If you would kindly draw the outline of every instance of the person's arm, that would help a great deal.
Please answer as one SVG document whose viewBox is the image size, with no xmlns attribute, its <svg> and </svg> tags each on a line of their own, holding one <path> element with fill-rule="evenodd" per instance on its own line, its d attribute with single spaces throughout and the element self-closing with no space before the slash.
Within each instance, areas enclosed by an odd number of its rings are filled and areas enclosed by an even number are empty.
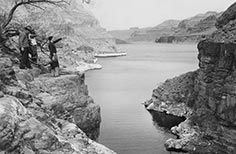
<svg viewBox="0 0 236 154">
<path fill-rule="evenodd" d="M 54 44 L 62 40 L 62 38 L 60 38 L 54 41 L 53 40 L 53 44 Z"/>
<path fill-rule="evenodd" d="M 25 36 L 24 33 L 20 33 L 19 38 L 19 48 L 22 49 L 22 46 L 24 39 Z"/>
</svg>

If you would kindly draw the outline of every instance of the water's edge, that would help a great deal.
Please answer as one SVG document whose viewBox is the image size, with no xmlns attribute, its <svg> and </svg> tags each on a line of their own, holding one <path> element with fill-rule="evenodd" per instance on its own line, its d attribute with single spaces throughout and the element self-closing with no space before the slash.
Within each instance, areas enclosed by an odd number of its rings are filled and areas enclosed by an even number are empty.
<svg viewBox="0 0 236 154">
<path fill-rule="evenodd" d="M 197 62 L 195 49 L 195 45 L 174 45 L 146 44 L 142 45 L 138 44 L 132 45 L 121 45 L 123 51 L 127 52 L 127 56 L 123 57 L 99 59 L 98 61 L 103 67 L 103 69 L 98 71 L 90 71 L 86 73 L 86 83 L 89 87 L 90 96 L 94 98 L 95 102 L 101 106 L 102 118 L 100 133 L 99 142 L 109 147 L 118 153 L 127 154 L 152 154 L 158 152 L 158 153 L 169 154 L 164 147 L 164 142 L 170 137 L 174 137 L 159 124 L 162 123 L 156 119 L 167 121 L 158 116 L 149 114 L 144 108 L 142 104 L 150 95 L 151 91 L 158 82 L 162 82 L 166 79 L 186 72 L 190 70 L 194 70 Z"/>
</svg>

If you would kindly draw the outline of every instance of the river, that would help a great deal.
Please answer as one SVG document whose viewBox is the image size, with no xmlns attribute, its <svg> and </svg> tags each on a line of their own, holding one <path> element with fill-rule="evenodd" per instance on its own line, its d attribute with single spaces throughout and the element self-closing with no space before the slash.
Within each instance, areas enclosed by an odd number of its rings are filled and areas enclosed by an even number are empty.
<svg viewBox="0 0 236 154">
<path fill-rule="evenodd" d="M 100 131 L 99 142 L 112 149 L 119 154 L 169 154 L 164 147 L 164 141 L 173 136 L 164 129 L 156 125 L 151 116 L 145 109 L 141 103 L 150 98 L 152 94 L 152 90 L 167 79 L 181 74 L 190 71 L 197 69 L 198 65 L 196 44 L 158 44 L 144 43 L 140 44 L 136 44 L 120 45 L 119 48 L 126 52 L 128 56 L 112 58 L 102 58 L 97 61 L 103 66 L 103 70 L 89 71 L 86 75 L 86 83 L 89 88 L 89 95 L 93 97 L 96 103 L 97 103 L 101 106 L 102 120 Z"/>
</svg>

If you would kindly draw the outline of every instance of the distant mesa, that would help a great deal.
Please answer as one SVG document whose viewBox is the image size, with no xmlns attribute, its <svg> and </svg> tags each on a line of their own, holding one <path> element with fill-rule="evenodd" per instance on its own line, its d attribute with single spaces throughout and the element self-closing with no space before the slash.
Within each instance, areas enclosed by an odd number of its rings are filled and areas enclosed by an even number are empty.
<svg viewBox="0 0 236 154">
<path fill-rule="evenodd" d="M 222 13 L 215 12 L 213 11 L 209 11 L 209 12 L 198 14 L 195 16 L 182 20 L 167 20 L 158 25 L 153 27 L 145 28 L 131 27 L 130 29 L 126 30 L 118 30 L 110 31 L 109 33 L 116 39 L 117 39 L 129 42 L 146 41 L 150 42 L 165 43 L 191 42 L 195 42 L 199 41 L 202 37 L 203 36 L 209 36 L 216 30 L 216 26 L 215 26 L 217 19 Z M 224 21 L 219 21 L 219 26 L 223 25 Z"/>
<path fill-rule="evenodd" d="M 128 44 L 130 43 L 124 40 L 119 39 L 115 39 L 115 43 L 118 44 Z"/>
<path fill-rule="evenodd" d="M 139 27 L 131 27 L 130 30 L 139 30 Z"/>
</svg>

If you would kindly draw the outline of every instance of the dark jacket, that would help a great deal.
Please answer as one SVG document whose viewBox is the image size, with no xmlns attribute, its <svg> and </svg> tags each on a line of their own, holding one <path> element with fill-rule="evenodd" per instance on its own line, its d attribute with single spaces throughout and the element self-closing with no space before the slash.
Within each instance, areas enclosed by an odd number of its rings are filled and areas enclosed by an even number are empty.
<svg viewBox="0 0 236 154">
<path fill-rule="evenodd" d="M 49 42 L 48 46 L 50 53 L 50 58 L 52 58 L 54 54 L 58 53 L 57 52 L 55 44 L 51 42 Z"/>
<path fill-rule="evenodd" d="M 29 47 L 30 46 L 29 43 L 29 38 L 28 37 L 29 33 L 25 31 L 24 31 L 20 33 L 19 38 L 19 47 L 22 48 Z"/>
<path fill-rule="evenodd" d="M 51 62 L 50 61 L 51 69 L 56 69 L 54 68 L 59 67 L 59 64 L 57 54 L 56 55 L 57 52 L 55 44 L 53 42 L 49 42 L 48 47 L 50 52 L 50 56 Z"/>
</svg>

